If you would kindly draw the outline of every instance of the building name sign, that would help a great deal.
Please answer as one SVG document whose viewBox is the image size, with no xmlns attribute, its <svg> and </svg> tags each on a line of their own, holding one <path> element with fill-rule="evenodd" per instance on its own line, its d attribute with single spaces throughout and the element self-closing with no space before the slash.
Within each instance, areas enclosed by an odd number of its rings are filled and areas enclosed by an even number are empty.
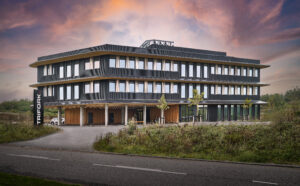
<svg viewBox="0 0 300 186">
<path fill-rule="evenodd" d="M 34 106 L 33 110 L 34 120 L 34 125 L 41 125 L 43 124 L 44 112 L 43 99 L 43 95 L 41 90 L 34 90 Z"/>
</svg>

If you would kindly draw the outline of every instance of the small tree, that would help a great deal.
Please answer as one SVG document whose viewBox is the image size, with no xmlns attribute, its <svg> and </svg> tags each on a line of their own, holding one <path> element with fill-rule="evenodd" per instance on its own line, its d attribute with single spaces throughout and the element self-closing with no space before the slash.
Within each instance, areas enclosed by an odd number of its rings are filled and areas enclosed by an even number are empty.
<svg viewBox="0 0 300 186">
<path fill-rule="evenodd" d="M 194 89 L 193 92 L 193 98 L 189 98 L 188 100 L 189 104 L 188 106 L 190 107 L 191 106 L 196 106 L 196 115 L 198 118 L 199 112 L 199 107 L 198 107 L 201 101 L 203 101 L 204 93 L 203 91 L 201 94 L 199 94 L 197 89 Z M 193 118 L 193 124 L 195 123 L 194 119 L 194 115 Z"/>
<path fill-rule="evenodd" d="M 245 115 L 247 120 L 248 120 L 249 111 L 249 107 L 250 109 L 252 105 L 253 104 L 251 99 L 246 98 L 242 107 L 242 108 L 246 110 L 245 112 L 247 113 L 244 113 L 244 117 Z M 244 119 L 245 121 L 245 118 Z"/>
<path fill-rule="evenodd" d="M 161 119 L 160 123 L 162 124 L 165 122 L 161 121 L 164 119 L 164 111 L 168 109 L 169 109 L 169 107 L 165 98 L 164 94 L 163 93 L 161 97 L 158 101 L 159 105 L 157 105 L 157 109 L 158 107 L 161 111 Z"/>
</svg>

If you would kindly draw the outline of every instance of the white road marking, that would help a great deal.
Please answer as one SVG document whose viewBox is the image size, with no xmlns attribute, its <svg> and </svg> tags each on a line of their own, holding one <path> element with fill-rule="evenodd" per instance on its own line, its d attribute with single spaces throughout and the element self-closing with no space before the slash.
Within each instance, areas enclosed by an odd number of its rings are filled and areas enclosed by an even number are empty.
<svg viewBox="0 0 300 186">
<path fill-rule="evenodd" d="M 6 154 L 9 156 L 22 157 L 27 158 L 40 159 L 54 161 L 60 161 L 60 159 L 51 158 L 43 156 L 37 156 L 31 155 L 27 155 L 23 154 L 25 155 L 11 154 Z"/>
<path fill-rule="evenodd" d="M 108 167 L 117 168 L 128 169 L 139 170 L 144 171 L 157 172 L 171 174 L 183 175 L 187 175 L 187 173 L 180 172 L 164 171 L 160 169 L 153 169 L 149 168 L 135 167 L 127 166 L 117 165 L 113 165 L 97 164 L 95 163 L 92 165 L 97 166 Z"/>
<path fill-rule="evenodd" d="M 267 182 L 263 181 L 252 180 L 253 183 L 258 183 L 265 184 L 274 185 L 278 185 L 278 183 Z"/>
</svg>

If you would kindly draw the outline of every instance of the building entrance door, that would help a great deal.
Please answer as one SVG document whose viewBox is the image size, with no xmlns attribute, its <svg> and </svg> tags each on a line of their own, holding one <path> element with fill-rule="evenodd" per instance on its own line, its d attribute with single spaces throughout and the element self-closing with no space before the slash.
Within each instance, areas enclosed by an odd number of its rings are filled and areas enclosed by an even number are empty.
<svg viewBox="0 0 300 186">
<path fill-rule="evenodd" d="M 114 113 L 109 113 L 109 122 L 110 124 L 114 123 Z"/>
<path fill-rule="evenodd" d="M 92 124 L 93 122 L 93 114 L 94 113 L 90 112 L 88 114 L 88 124 Z"/>
</svg>

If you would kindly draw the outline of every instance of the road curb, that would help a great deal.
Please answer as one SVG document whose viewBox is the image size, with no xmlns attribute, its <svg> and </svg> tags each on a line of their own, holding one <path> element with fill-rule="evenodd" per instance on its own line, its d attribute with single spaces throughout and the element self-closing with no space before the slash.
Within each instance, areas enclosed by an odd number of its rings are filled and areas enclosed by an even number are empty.
<svg viewBox="0 0 300 186">
<path fill-rule="evenodd" d="M 10 143 L 6 144 L 0 144 L 0 146 L 15 147 L 17 147 L 29 149 L 36 149 L 54 151 L 61 151 L 78 152 L 91 153 L 100 154 L 117 155 L 128 156 L 137 157 L 158 158 L 174 160 L 196 161 L 209 162 L 234 164 L 249 165 L 265 166 L 276 167 L 295 168 L 300 168 L 300 165 L 283 164 L 263 163 L 240 162 L 239 162 L 220 160 L 209 160 L 205 159 L 187 158 L 172 157 L 162 156 L 153 156 L 149 155 L 133 154 L 120 153 L 112 152 L 108 152 L 92 150 L 91 151 L 87 150 L 68 149 L 64 148 L 48 148 L 23 146 L 14 144 L 8 144 Z"/>
</svg>

